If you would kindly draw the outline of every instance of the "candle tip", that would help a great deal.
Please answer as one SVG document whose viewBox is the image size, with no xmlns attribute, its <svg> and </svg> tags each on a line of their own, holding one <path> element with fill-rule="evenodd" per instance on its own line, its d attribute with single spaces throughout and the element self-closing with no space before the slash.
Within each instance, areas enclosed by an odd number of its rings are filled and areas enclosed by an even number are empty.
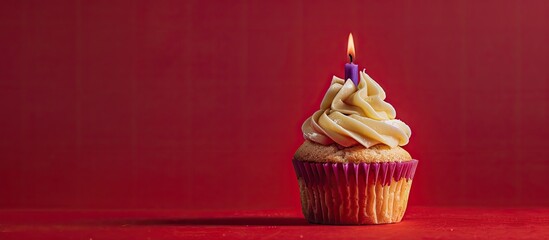
<svg viewBox="0 0 549 240">
<path fill-rule="evenodd" d="M 355 51 L 354 42 L 353 37 L 351 32 L 349 35 L 348 43 L 347 54 L 348 54 L 350 58 L 350 62 L 352 62 L 354 57 L 355 58 L 356 58 Z"/>
</svg>

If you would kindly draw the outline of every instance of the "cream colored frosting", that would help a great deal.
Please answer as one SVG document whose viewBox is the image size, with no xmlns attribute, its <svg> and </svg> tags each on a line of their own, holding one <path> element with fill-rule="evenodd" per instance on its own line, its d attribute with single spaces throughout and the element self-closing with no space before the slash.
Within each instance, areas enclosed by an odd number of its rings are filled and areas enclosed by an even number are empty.
<svg viewBox="0 0 549 240">
<path fill-rule="evenodd" d="M 302 126 L 302 130 L 305 138 L 312 141 L 325 145 L 336 143 L 342 146 L 347 147 L 360 144 L 367 148 L 381 143 L 391 147 L 402 146 L 407 144 L 411 135 L 411 129 L 403 122 L 395 118 L 396 116 L 396 111 L 389 103 L 385 102 L 386 94 L 379 84 L 363 71 L 360 71 L 360 81 L 357 87 L 350 79 L 346 81 L 338 77 L 334 76 L 330 86 L 321 104 L 320 109 L 305 121 Z"/>
</svg>

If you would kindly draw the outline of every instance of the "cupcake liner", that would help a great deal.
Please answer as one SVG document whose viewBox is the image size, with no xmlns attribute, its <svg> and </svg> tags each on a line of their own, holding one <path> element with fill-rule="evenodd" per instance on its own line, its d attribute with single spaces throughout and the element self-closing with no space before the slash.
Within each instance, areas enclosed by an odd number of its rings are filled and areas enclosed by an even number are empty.
<svg viewBox="0 0 549 240">
<path fill-rule="evenodd" d="M 406 208 L 409 192 L 418 162 L 417 160 L 402 162 L 370 163 L 319 163 L 298 161 L 294 159 L 293 163 L 299 182 L 303 213 L 309 222 L 327 224 L 373 224 L 397 222 L 401 220 Z"/>
</svg>

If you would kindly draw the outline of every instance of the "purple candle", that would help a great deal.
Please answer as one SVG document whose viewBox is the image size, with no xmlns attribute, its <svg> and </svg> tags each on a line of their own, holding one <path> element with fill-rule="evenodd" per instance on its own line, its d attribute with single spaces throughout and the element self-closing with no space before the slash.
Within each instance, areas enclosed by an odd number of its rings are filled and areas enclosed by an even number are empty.
<svg viewBox="0 0 549 240">
<path fill-rule="evenodd" d="M 358 65 L 351 62 L 352 63 L 346 63 L 345 66 L 345 80 L 350 79 L 354 82 L 355 85 L 358 85 Z"/>
<path fill-rule="evenodd" d="M 355 58 L 355 51 L 353 38 L 351 33 L 350 33 L 348 42 L 348 46 L 347 53 L 350 59 L 350 62 L 345 64 L 345 80 L 350 79 L 354 82 L 355 85 L 358 85 L 359 81 L 358 72 L 358 65 L 353 63 L 353 58 Z"/>
</svg>

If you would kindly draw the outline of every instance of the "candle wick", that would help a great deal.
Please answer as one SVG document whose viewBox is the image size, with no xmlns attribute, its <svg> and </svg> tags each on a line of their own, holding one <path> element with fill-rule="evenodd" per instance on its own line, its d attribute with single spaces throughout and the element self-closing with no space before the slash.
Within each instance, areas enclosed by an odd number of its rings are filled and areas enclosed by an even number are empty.
<svg viewBox="0 0 549 240">
<path fill-rule="evenodd" d="M 350 59 L 350 63 L 354 62 L 353 61 L 353 58 L 351 54 L 349 54 Z"/>
</svg>

